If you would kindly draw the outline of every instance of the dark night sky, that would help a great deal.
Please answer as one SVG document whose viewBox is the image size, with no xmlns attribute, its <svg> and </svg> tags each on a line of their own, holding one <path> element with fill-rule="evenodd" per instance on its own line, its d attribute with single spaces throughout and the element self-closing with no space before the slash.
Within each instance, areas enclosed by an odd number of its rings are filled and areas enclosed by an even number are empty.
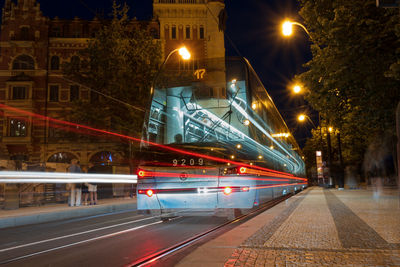
<svg viewBox="0 0 400 267">
<path fill-rule="evenodd" d="M 280 24 L 284 18 L 291 18 L 301 22 L 298 13 L 299 8 L 297 0 L 225 0 L 228 15 L 227 34 L 239 51 L 241 55 L 247 58 L 251 63 L 273 99 L 289 127 L 294 133 L 297 140 L 302 147 L 305 138 L 309 133 L 310 129 L 296 124 L 296 114 L 304 110 L 303 101 L 298 97 L 291 96 L 287 86 L 296 73 L 301 73 L 302 65 L 310 59 L 309 42 L 305 33 L 299 28 L 295 28 L 295 35 L 290 38 L 285 38 L 280 35 Z M 110 8 L 113 0 L 38 0 L 41 4 L 41 8 L 44 14 L 49 17 L 72 18 L 76 16 L 90 20 L 97 11 L 106 15 L 110 13 Z M 131 9 L 131 15 L 141 19 L 149 19 L 152 15 L 152 0 L 126 0 Z M 226 45 L 228 55 L 239 55 L 227 40 Z"/>
</svg>

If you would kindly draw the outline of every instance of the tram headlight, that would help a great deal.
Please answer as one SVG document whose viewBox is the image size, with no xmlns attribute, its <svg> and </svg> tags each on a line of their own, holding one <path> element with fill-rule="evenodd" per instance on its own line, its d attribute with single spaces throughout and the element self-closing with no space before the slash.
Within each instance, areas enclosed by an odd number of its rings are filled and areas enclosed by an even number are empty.
<svg viewBox="0 0 400 267">
<path fill-rule="evenodd" d="M 152 197 L 154 193 L 153 190 L 149 189 L 146 191 L 146 195 L 149 197 Z"/>
<path fill-rule="evenodd" d="M 225 195 L 230 195 L 232 192 L 232 188 L 230 187 L 225 187 L 223 192 L 224 192 Z"/>
</svg>

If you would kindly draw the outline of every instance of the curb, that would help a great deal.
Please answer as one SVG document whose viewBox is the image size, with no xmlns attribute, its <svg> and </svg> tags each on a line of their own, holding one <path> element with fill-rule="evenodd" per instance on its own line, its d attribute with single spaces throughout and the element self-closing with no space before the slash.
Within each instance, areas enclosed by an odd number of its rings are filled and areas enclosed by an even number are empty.
<svg viewBox="0 0 400 267">
<path fill-rule="evenodd" d="M 86 217 L 96 215 L 107 213 L 111 213 L 119 211 L 130 210 L 136 210 L 136 202 L 128 203 L 110 205 L 105 205 L 93 206 L 85 208 L 75 209 L 71 206 L 71 210 L 66 211 L 46 212 L 41 213 L 32 215 L 20 216 L 5 218 L 0 218 L 0 229 L 19 226 L 34 224 L 49 222 L 82 217 Z"/>
</svg>

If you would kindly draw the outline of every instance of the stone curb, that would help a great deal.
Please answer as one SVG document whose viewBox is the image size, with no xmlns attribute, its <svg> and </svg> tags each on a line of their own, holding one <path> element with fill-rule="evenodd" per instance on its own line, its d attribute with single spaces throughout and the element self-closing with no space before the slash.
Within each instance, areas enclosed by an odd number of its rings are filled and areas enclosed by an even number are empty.
<svg viewBox="0 0 400 267">
<path fill-rule="evenodd" d="M 75 218 L 91 216 L 127 210 L 136 210 L 136 203 L 132 202 L 133 203 L 125 203 L 106 205 L 93 206 L 81 208 L 71 207 L 71 209 L 69 210 L 50 212 L 46 212 L 32 215 L 20 216 L 5 218 L 0 218 L 0 229 L 19 226 L 49 222 Z"/>
</svg>

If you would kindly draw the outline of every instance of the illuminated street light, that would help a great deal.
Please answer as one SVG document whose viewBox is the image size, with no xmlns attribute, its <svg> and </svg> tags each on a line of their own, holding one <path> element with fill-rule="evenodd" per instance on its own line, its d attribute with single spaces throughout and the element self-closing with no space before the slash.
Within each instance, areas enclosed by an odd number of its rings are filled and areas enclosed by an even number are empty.
<svg viewBox="0 0 400 267">
<path fill-rule="evenodd" d="M 299 85 L 294 85 L 293 87 L 293 91 L 295 94 L 299 94 L 302 90 L 301 86 Z"/>
<path fill-rule="evenodd" d="M 292 27 L 292 23 L 289 21 L 285 21 L 282 25 L 282 32 L 284 36 L 288 36 L 292 35 L 293 31 Z"/>
<path fill-rule="evenodd" d="M 243 123 L 245 126 L 249 126 L 250 125 L 250 121 L 247 119 L 246 120 L 245 119 Z"/>
<path fill-rule="evenodd" d="M 306 119 L 306 115 L 302 114 L 301 113 L 298 117 L 298 121 L 302 122 Z"/>
<path fill-rule="evenodd" d="M 311 39 L 311 37 L 309 32 L 303 24 L 296 22 L 288 20 L 287 20 L 283 22 L 282 27 L 282 34 L 285 36 L 291 36 L 293 33 L 293 25 L 296 25 L 301 27 L 307 34 Z"/>
<path fill-rule="evenodd" d="M 331 134 L 333 131 L 333 127 L 329 126 L 331 127 L 328 127 L 328 130 Z"/>
<path fill-rule="evenodd" d="M 179 53 L 183 60 L 189 60 L 191 57 L 191 55 L 187 48 L 185 46 L 181 47 L 171 51 L 167 56 L 161 65 L 152 82 L 151 91 L 151 97 L 154 91 L 154 87 L 159 76 L 162 70 L 166 63 L 172 55 L 173 54 L 177 52 Z"/>
<path fill-rule="evenodd" d="M 191 54 L 190 53 L 187 49 L 186 47 L 181 47 L 179 50 L 179 55 L 185 60 L 189 60 L 191 58 Z"/>
<path fill-rule="evenodd" d="M 240 144 L 238 144 L 236 145 L 237 149 L 241 149 L 242 147 L 242 145 Z"/>
</svg>

